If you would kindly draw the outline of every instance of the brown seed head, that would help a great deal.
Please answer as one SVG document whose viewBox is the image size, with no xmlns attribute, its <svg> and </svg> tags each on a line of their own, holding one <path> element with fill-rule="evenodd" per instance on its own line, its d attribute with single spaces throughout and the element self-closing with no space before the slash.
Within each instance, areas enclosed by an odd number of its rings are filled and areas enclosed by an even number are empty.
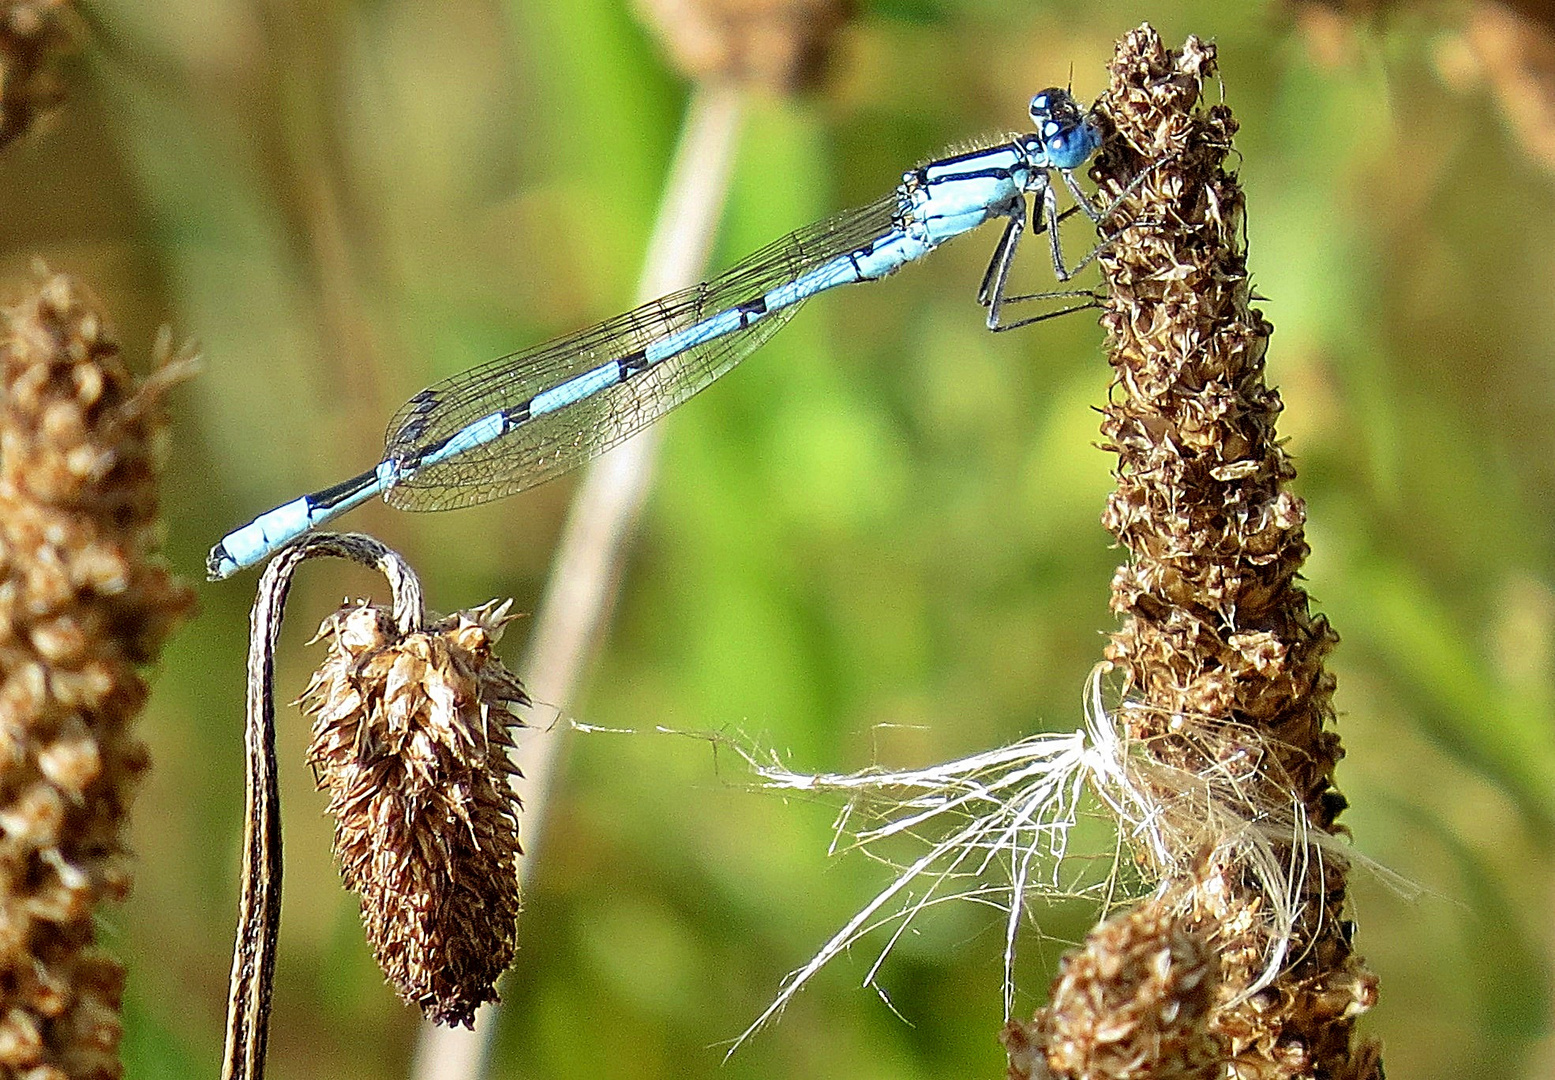
<svg viewBox="0 0 1555 1080">
<path fill-rule="evenodd" d="M 1375 985 L 1343 930 L 1347 866 L 1332 842 L 1308 843 L 1309 829 L 1331 834 L 1344 803 L 1331 781 L 1342 747 L 1331 729 L 1334 682 L 1323 662 L 1337 638 L 1298 584 L 1306 553 L 1304 505 L 1286 489 L 1295 472 L 1274 430 L 1282 402 L 1263 376 L 1270 326 L 1252 305 L 1243 232 L 1244 199 L 1235 175 L 1224 168 L 1237 124 L 1225 105 L 1201 106 L 1202 83 L 1215 74 L 1215 47 L 1193 38 L 1174 52 L 1147 25 L 1128 34 L 1117 50 L 1109 89 L 1097 106 L 1111 132 L 1093 170 L 1105 199 L 1129 189 L 1118 219 L 1134 223 L 1100 257 L 1108 293 L 1102 318 L 1115 378 L 1102 429 L 1108 449 L 1117 454 L 1117 485 L 1103 518 L 1130 556 L 1114 576 L 1112 606 L 1124 619 L 1106 653 L 1126 684 L 1119 719 L 1144 762 L 1133 769 L 1143 800 L 1164 808 L 1164 822 L 1185 790 L 1206 798 L 1206 829 L 1174 828 L 1157 832 L 1176 850 L 1142 852 L 1166 883 L 1158 901 L 1219 956 L 1220 988 L 1207 1025 L 1223 1046 L 1234 1077 L 1369 1076 L 1379 1066 L 1375 1047 L 1353 1042 L 1353 1020 L 1375 997 Z M 1094 964 L 1100 981 L 1129 970 L 1127 952 Z M 1047 1041 L 1048 1061 L 1063 1053 L 1061 1041 Z M 1104 951 L 1110 939 L 1098 936 L 1086 951 Z M 1126 999 L 1097 989 L 1097 1002 Z"/>
<path fill-rule="evenodd" d="M 641 13 L 664 43 L 677 67 L 693 80 L 758 86 L 777 91 L 792 91 L 810 86 L 820 77 L 839 31 L 853 13 L 853 0 L 636 0 Z"/>
<path fill-rule="evenodd" d="M 79 33 L 79 20 L 67 0 L 0 0 L 0 147 L 24 133 L 38 116 L 64 100 L 64 88 L 56 69 L 58 59 L 74 49 Z"/>
<path fill-rule="evenodd" d="M 189 372 L 190 362 L 163 351 L 158 372 L 139 386 L 130 376 L 102 319 L 70 279 L 56 275 L 32 299 L 6 313 L 6 334 L 0 345 L 0 1076 L 117 1078 L 122 970 L 94 947 L 93 915 L 100 902 L 125 896 L 131 879 L 122 831 L 133 792 L 149 758 L 130 727 L 148 694 L 137 667 L 154 660 L 174 626 L 192 611 L 193 596 L 155 556 L 159 535 L 156 483 L 164 452 L 163 389 Z"/>
<path fill-rule="evenodd" d="M 315 718 L 309 758 L 336 822 L 335 849 L 346 886 L 360 895 L 364 925 L 378 962 L 401 997 L 440 1022 L 471 1024 L 478 1005 L 496 999 L 494 983 L 510 963 L 516 948 L 520 803 L 510 783 L 518 773 L 510 758 L 514 706 L 529 704 L 522 687 L 491 650 L 508 620 L 507 605 L 490 604 L 451 616 L 426 629 L 401 635 L 388 613 L 368 603 L 347 605 L 325 620 L 319 635 L 330 651 L 301 699 Z"/>
<path fill-rule="evenodd" d="M 1193 773 L 1215 765 L 1184 740 L 1171 738 L 1185 724 L 1237 725 L 1263 740 L 1248 756 L 1260 760 L 1268 746 L 1281 751 L 1268 797 L 1283 805 L 1293 783 L 1318 826 L 1331 827 L 1333 808 L 1323 801 L 1338 754 L 1338 741 L 1322 729 L 1331 716 L 1332 681 L 1321 664 L 1335 637 L 1322 616 L 1313 614 L 1296 578 L 1306 554 L 1303 505 L 1285 486 L 1295 473 L 1274 431 L 1280 396 L 1264 382 L 1264 356 L 1271 328 L 1251 305 L 1241 232 L 1244 199 L 1234 176 L 1222 168 L 1237 124 L 1224 106 L 1196 109 L 1202 80 L 1214 73 L 1214 48 L 1192 38 L 1180 53 L 1167 52 L 1152 31 L 1138 30 L 1126 39 L 1113 66 L 1113 86 L 1099 105 L 1116 130 L 1095 168 L 1105 191 L 1119 190 L 1140 168 L 1154 167 L 1124 213 L 1149 223 L 1130 230 L 1101 256 L 1109 292 L 1103 315 L 1116 382 L 1102 431 L 1118 459 L 1118 484 L 1103 519 L 1131 554 L 1113 582 L 1113 608 L 1128 617 L 1107 652 L 1130 681 L 1135 701 L 1124 707 L 1133 738 Z"/>
<path fill-rule="evenodd" d="M 1048 1004 L 1029 1022 L 1011 1022 L 1002 1037 L 1010 1054 L 1009 1080 L 1209 1080 L 1222 1074 L 1224 1053 L 1207 1022 L 1218 991 L 1218 962 L 1203 940 L 1160 903 L 1149 903 L 1094 928 L 1083 946 L 1065 957 Z"/>
</svg>

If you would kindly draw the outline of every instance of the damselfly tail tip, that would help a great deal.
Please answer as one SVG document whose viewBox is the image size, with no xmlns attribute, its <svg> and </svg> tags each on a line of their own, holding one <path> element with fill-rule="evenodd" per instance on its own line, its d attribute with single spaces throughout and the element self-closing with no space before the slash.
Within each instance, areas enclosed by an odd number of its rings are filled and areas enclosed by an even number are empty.
<svg viewBox="0 0 1555 1080">
<path fill-rule="evenodd" d="M 223 543 L 219 543 L 212 548 L 207 557 L 206 568 L 208 581 L 213 582 L 224 580 L 234 575 L 241 567 L 228 553 Z"/>
</svg>

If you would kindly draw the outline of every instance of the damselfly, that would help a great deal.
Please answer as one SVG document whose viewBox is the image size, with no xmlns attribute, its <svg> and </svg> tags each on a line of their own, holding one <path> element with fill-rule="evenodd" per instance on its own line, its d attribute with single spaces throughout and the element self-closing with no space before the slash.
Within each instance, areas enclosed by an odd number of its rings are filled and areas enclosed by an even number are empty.
<svg viewBox="0 0 1555 1080">
<path fill-rule="evenodd" d="M 402 510 L 443 510 L 505 497 L 567 472 L 641 430 L 733 368 L 790 318 L 805 299 L 837 286 L 879 279 L 992 218 L 1007 222 L 978 293 L 992 331 L 1012 329 L 1062 312 L 1053 311 L 1005 321 L 1005 305 L 1066 294 L 1006 295 L 1009 271 L 1029 217 L 1034 231 L 1047 230 L 1054 273 L 1063 282 L 1095 256 L 1094 249 L 1074 268 L 1065 267 L 1059 239 L 1057 196 L 1050 177 L 1056 170 L 1080 210 L 1099 225 L 1107 216 L 1085 195 L 1074 174 L 1101 145 L 1099 130 L 1066 89 L 1050 88 L 1032 97 L 1029 109 L 1036 131 L 924 164 L 907 172 L 898 188 L 880 200 L 794 232 L 705 283 L 665 296 L 592 327 L 474 368 L 414 395 L 389 424 L 383 458 L 374 468 L 332 487 L 289 501 L 228 534 L 208 554 L 207 573 L 215 581 L 254 565 L 301 535 L 376 495 Z"/>
</svg>

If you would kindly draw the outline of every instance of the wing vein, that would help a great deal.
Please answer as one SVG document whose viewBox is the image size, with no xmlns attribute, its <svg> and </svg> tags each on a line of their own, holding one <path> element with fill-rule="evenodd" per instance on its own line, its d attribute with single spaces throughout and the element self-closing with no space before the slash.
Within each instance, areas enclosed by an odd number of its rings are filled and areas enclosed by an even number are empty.
<svg viewBox="0 0 1555 1080">
<path fill-rule="evenodd" d="M 400 475 L 384 495 L 389 504 L 408 510 L 443 510 L 503 498 L 563 474 L 638 432 L 730 370 L 781 327 L 800 307 L 803 299 L 768 312 L 762 300 L 771 291 L 898 228 L 902 209 L 894 192 L 870 204 L 798 230 L 755 253 L 713 279 L 650 302 L 594 326 L 465 371 L 417 394 L 389 422 L 384 460 L 397 465 Z M 661 358 L 650 347 L 726 311 L 734 328 Z M 488 439 L 438 458 L 439 448 L 465 443 L 477 423 Z M 578 392 L 548 395 L 543 413 L 530 414 L 529 405 L 539 395 L 570 385 Z"/>
</svg>

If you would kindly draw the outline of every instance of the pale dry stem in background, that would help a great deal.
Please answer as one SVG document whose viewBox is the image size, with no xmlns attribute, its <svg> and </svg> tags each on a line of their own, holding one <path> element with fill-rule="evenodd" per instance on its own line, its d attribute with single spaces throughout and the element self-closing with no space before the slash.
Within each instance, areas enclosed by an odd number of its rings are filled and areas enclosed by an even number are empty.
<svg viewBox="0 0 1555 1080">
<path fill-rule="evenodd" d="M 707 257 L 718 229 L 747 89 L 792 90 L 810 86 L 819 78 L 852 4 L 839 0 L 640 0 L 639 9 L 675 64 L 695 85 L 640 280 L 638 298 L 644 302 L 692 284 L 704 276 Z M 537 698 L 565 713 L 605 626 L 652 476 L 657 438 L 651 428 L 604 456 L 588 470 L 574 498 L 535 622 L 523 672 Z M 424 1024 L 413 1070 L 416 1080 L 470 1080 L 483 1074 L 494 1016 L 490 1008 L 479 1013 L 473 1034 Z M 560 728 L 553 732 L 532 732 L 519 746 L 530 825 L 526 834 L 532 852 L 543 837 L 545 804 L 563 741 Z M 521 861 L 521 873 L 532 873 L 533 854 Z"/>
</svg>

